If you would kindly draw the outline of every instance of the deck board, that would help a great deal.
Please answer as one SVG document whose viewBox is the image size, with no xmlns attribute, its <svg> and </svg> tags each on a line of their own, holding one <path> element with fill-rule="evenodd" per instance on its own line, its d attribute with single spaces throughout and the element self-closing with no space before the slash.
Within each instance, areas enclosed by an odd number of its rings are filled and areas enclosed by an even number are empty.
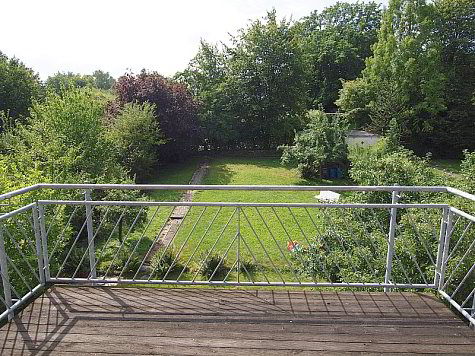
<svg viewBox="0 0 475 356">
<path fill-rule="evenodd" d="M 54 286 L 28 306 L 10 322 L 0 328 L 1 355 L 34 355 L 41 354 L 68 355 L 100 354 L 147 355 L 156 354 L 207 355 L 211 353 L 233 355 L 295 354 L 310 355 L 316 352 L 330 354 L 374 353 L 401 354 L 475 354 L 475 332 L 469 328 L 443 304 L 432 295 L 405 292 L 401 293 L 259 290 L 226 290 L 220 289 L 162 288 L 65 287 Z"/>
</svg>

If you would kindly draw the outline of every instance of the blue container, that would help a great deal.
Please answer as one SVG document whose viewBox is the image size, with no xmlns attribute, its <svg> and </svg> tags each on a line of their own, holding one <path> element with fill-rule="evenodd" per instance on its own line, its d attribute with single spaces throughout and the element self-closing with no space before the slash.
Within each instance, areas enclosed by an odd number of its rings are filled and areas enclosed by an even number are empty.
<svg viewBox="0 0 475 356">
<path fill-rule="evenodd" d="M 337 168 L 333 167 L 331 168 L 330 169 L 330 178 L 333 179 L 337 178 Z"/>
</svg>

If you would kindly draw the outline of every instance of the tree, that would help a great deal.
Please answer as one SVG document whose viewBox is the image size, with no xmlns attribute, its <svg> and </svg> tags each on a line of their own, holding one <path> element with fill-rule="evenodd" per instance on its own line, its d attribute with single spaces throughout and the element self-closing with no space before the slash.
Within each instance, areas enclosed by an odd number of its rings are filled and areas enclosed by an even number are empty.
<svg viewBox="0 0 475 356">
<path fill-rule="evenodd" d="M 374 55 L 368 59 L 361 77 L 356 81 L 349 81 L 344 84 L 337 104 L 361 124 L 374 131 L 385 132 L 392 117 L 396 119 L 403 132 L 402 138 L 405 145 L 420 153 L 424 153 L 429 150 L 440 156 L 444 155 L 459 156 L 463 149 L 473 149 L 475 145 L 475 123 L 473 119 L 475 108 L 470 104 L 475 84 L 475 24 L 475 6 L 472 1 L 464 0 L 447 1 L 443 0 L 428 4 L 424 1 L 408 0 L 392 0 L 384 15 L 377 43 L 373 47 Z"/>
<path fill-rule="evenodd" d="M 108 73 L 110 72 L 104 72 L 101 70 L 97 70 L 93 72 L 92 76 L 94 80 L 94 87 L 101 89 L 108 90 L 113 88 L 116 82 L 116 80 Z"/>
<path fill-rule="evenodd" d="M 380 23 L 381 14 L 380 5 L 372 2 L 366 4 L 357 2 L 353 4 L 339 3 L 325 9 L 320 13 L 313 11 L 310 16 L 304 18 L 300 26 L 301 34 L 305 43 L 305 51 L 310 68 L 309 79 L 309 92 L 310 106 L 315 108 L 322 104 L 325 111 L 336 111 L 335 101 L 338 97 L 339 90 L 342 86 L 341 80 L 351 80 L 357 78 L 364 67 L 364 62 L 366 58 L 372 55 L 371 47 L 376 41 Z"/>
<path fill-rule="evenodd" d="M 110 120 L 106 134 L 106 140 L 110 143 L 119 162 L 133 175 L 137 177 L 136 180 L 140 180 L 147 176 L 155 166 L 157 162 L 157 158 L 154 154 L 157 150 L 158 145 L 165 143 L 161 138 L 158 123 L 154 115 L 155 107 L 147 102 L 143 104 L 131 103 L 125 104 L 118 115 Z"/>
<path fill-rule="evenodd" d="M 19 59 L 15 58 L 10 59 L 0 51 L 0 112 L 3 111 L 5 116 L 9 116 L 15 121 L 24 121 L 28 114 L 29 109 L 35 99 L 38 99 L 41 93 L 41 84 L 38 75 L 31 69 L 25 66 Z M 0 131 L 3 130 L 3 120 L 0 124 Z"/>
<path fill-rule="evenodd" d="M 348 110 L 359 110 L 367 113 L 365 124 L 372 130 L 380 133 L 386 131 L 392 118 L 397 118 L 399 125 L 404 129 L 406 143 L 415 142 L 413 137 L 418 136 L 418 142 L 425 143 L 419 136 L 428 137 L 437 123 L 438 114 L 446 109 L 444 94 L 446 78 L 440 67 L 438 44 L 431 38 L 432 28 L 433 9 L 431 5 L 426 5 L 424 1 L 406 0 L 395 0 L 390 2 L 387 10 L 384 14 L 377 42 L 373 47 L 373 56 L 367 59 L 365 68 L 362 73 L 362 82 L 357 86 L 350 82 L 344 83 L 340 99 L 336 102 L 339 106 Z M 363 95 L 357 95 L 353 93 L 354 89 L 366 91 Z M 355 96 L 364 100 L 358 102 L 354 101 Z"/>
<path fill-rule="evenodd" d="M 132 103 L 137 102 L 141 104 L 148 102 L 155 105 L 155 110 L 154 114 L 166 142 L 158 148 L 159 159 L 164 162 L 182 158 L 191 152 L 197 150 L 198 146 L 202 143 L 201 128 L 197 113 L 197 104 L 184 84 L 168 79 L 155 72 L 149 72 L 143 70 L 139 75 L 126 74 L 118 79 L 116 86 L 117 97 L 118 103 L 122 106 L 128 103 Z"/>
<path fill-rule="evenodd" d="M 204 137 L 208 147 L 216 149 L 219 148 L 234 148 L 240 144 L 239 120 L 232 110 L 233 95 L 228 84 L 229 72 L 229 54 L 224 50 L 215 45 L 206 42 L 202 40 L 197 54 L 190 62 L 186 70 L 178 74 L 176 78 L 187 85 L 192 94 L 199 104 L 198 109 L 199 116 L 203 125 Z"/>
<path fill-rule="evenodd" d="M 240 30 L 238 35 L 232 38 L 234 47 L 229 48 L 229 75 L 227 79 L 227 89 L 231 94 L 231 105 L 230 110 L 237 116 L 241 138 L 247 147 L 271 148 L 291 141 L 295 129 L 300 129 L 304 124 L 301 120 L 304 116 L 306 99 L 305 76 L 305 71 L 302 51 L 297 34 L 293 31 L 290 23 L 285 20 L 277 21 L 275 10 L 268 13 L 264 20 L 255 20 L 248 28 Z"/>
<path fill-rule="evenodd" d="M 433 38 L 438 41 L 440 48 L 441 69 L 447 79 L 444 90 L 445 102 L 447 109 L 441 115 L 431 137 L 430 144 L 443 154 L 460 154 L 463 149 L 475 150 L 475 107 L 472 103 L 475 86 L 475 2 L 468 0 L 439 0 L 434 2 Z M 445 153 L 442 148 L 448 149 Z M 457 136 L 457 140 L 452 139 Z"/>
<path fill-rule="evenodd" d="M 284 150 L 281 159 L 282 164 L 297 163 L 302 176 L 306 178 L 311 178 L 320 177 L 323 165 L 328 164 L 338 164 L 346 167 L 347 162 L 348 150 L 345 138 L 346 138 L 348 126 L 346 120 L 337 115 L 330 118 L 322 111 L 314 110 L 308 111 L 309 122 L 304 130 L 295 134 L 294 143 L 292 146 L 283 145 L 278 148 Z"/>
<path fill-rule="evenodd" d="M 91 75 L 86 75 L 76 74 L 72 72 L 63 73 L 65 72 L 58 72 L 52 76 L 49 76 L 46 81 L 46 87 L 51 90 L 58 94 L 59 94 L 71 88 L 77 88 L 94 87 L 94 79 Z"/>
</svg>

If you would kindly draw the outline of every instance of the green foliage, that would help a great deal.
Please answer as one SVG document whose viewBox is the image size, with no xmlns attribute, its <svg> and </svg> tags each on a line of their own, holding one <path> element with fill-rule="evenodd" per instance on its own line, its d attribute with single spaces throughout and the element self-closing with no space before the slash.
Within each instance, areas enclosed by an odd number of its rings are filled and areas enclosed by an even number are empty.
<svg viewBox="0 0 475 356">
<path fill-rule="evenodd" d="M 197 104 L 186 87 L 182 84 L 162 76 L 156 72 L 149 72 L 143 70 L 139 75 L 127 74 L 119 78 L 115 88 L 117 95 L 117 102 L 121 107 L 127 103 L 138 103 L 142 104 L 146 102 L 155 105 L 154 115 L 162 134 L 167 141 L 159 147 L 159 157 L 162 162 L 171 162 L 178 159 L 183 159 L 193 151 L 197 151 L 200 143 L 202 143 L 201 128 L 197 113 Z"/>
<path fill-rule="evenodd" d="M 342 85 L 341 80 L 351 80 L 357 78 L 364 67 L 365 59 L 372 55 L 371 47 L 376 41 L 380 23 L 381 14 L 380 5 L 373 2 L 367 3 L 358 2 L 353 4 L 341 2 L 324 9 L 321 13 L 314 11 L 299 24 L 304 44 L 306 58 L 309 63 L 309 76 L 310 106 L 315 108 L 321 104 L 326 111 L 336 111 L 335 101 L 338 97 L 338 92 Z"/>
<path fill-rule="evenodd" d="M 143 104 L 133 103 L 126 103 L 116 117 L 111 118 L 105 136 L 106 141 L 113 147 L 114 153 L 118 161 L 129 171 L 131 175 L 136 176 L 139 181 L 148 176 L 156 165 L 158 160 L 156 155 L 157 147 L 165 142 L 161 137 L 158 123 L 154 115 L 155 107 L 147 102 Z"/>
<path fill-rule="evenodd" d="M 0 115 L 11 117 L 14 122 L 18 120 L 24 122 L 28 114 L 29 108 L 31 107 L 34 100 L 39 98 L 41 93 L 41 84 L 38 75 L 31 69 L 27 67 L 17 58 L 9 58 L 0 51 Z M 0 121 L 0 131 L 2 131 L 5 123 Z"/>
<path fill-rule="evenodd" d="M 279 146 L 283 151 L 281 160 L 282 164 L 297 163 L 302 176 L 306 178 L 313 177 L 319 177 L 323 165 L 328 164 L 335 164 L 346 165 L 347 160 L 348 150 L 345 140 L 348 126 L 344 119 L 336 115 L 330 118 L 321 111 L 313 110 L 308 113 L 309 122 L 305 130 L 295 134 L 294 145 L 290 146 Z"/>
<path fill-rule="evenodd" d="M 113 88 L 116 82 L 116 80 L 108 73 L 110 72 L 105 72 L 101 70 L 97 70 L 93 72 L 92 76 L 94 80 L 93 84 L 96 88 L 105 90 L 109 90 Z"/>
<path fill-rule="evenodd" d="M 475 194 L 475 152 L 469 152 L 468 150 L 464 150 L 464 158 L 461 164 L 461 180 L 460 184 L 462 189 L 470 193 Z"/>
<path fill-rule="evenodd" d="M 373 146 L 365 147 L 353 147 L 350 151 L 349 157 L 350 161 L 350 166 L 349 174 L 355 185 L 368 186 L 389 186 L 397 184 L 403 186 L 419 186 L 436 185 L 439 183 L 434 171 L 428 164 L 428 158 L 423 159 L 418 157 L 411 151 L 400 147 L 396 147 L 388 138 L 383 138 L 379 143 Z M 359 198 L 369 203 L 389 203 L 391 198 L 389 194 L 377 192 L 367 192 L 363 194 L 358 194 Z M 420 203 L 423 193 L 409 193 L 405 195 L 405 200 L 410 199 Z"/>
<path fill-rule="evenodd" d="M 264 148 L 272 148 L 282 143 L 290 142 L 293 136 L 293 131 L 302 127 L 302 115 L 305 109 L 305 70 L 302 51 L 297 34 L 292 29 L 291 24 L 284 19 L 279 22 L 275 11 L 270 11 L 263 21 L 259 20 L 254 21 L 248 28 L 241 30 L 237 36 L 233 38 L 234 46 L 231 50 L 229 85 L 233 93 L 232 110 L 240 121 L 241 139 L 249 145 Z"/>
<path fill-rule="evenodd" d="M 468 0 L 447 1 L 443 0 L 428 4 L 424 1 L 404 0 L 395 0 L 390 2 L 387 10 L 384 14 L 377 42 L 373 47 L 373 56 L 368 58 L 361 77 L 354 81 L 345 81 L 337 103 L 341 109 L 349 113 L 354 126 L 364 126 L 375 132 L 384 133 L 387 129 L 392 118 L 396 119 L 401 129 L 403 143 L 421 154 L 430 150 L 439 155 L 459 155 L 463 148 L 473 149 L 475 127 L 472 119 L 474 107 L 470 103 L 475 84 L 473 38 L 475 5 Z"/>
<path fill-rule="evenodd" d="M 186 83 L 200 102 L 200 116 L 205 127 L 207 145 L 212 148 L 274 148 L 279 144 L 291 142 L 293 131 L 303 126 L 302 118 L 306 103 L 306 74 L 304 58 L 298 33 L 294 30 L 291 23 L 285 20 L 278 21 L 275 11 L 270 11 L 264 19 L 253 21 L 247 28 L 241 29 L 237 35 L 231 38 L 233 45 L 222 50 L 203 41 L 198 53 L 184 72 L 179 75 L 180 80 Z"/>
<path fill-rule="evenodd" d="M 223 255 L 213 254 L 209 256 L 206 250 L 201 256 L 201 260 L 199 270 L 201 275 L 209 279 L 212 277 L 217 278 L 224 277 L 228 273 L 229 269 L 226 265 L 226 261 Z"/>
<path fill-rule="evenodd" d="M 59 72 L 47 78 L 46 83 L 47 88 L 59 94 L 63 91 L 74 88 L 95 88 L 103 90 L 109 90 L 113 88 L 116 82 L 116 80 L 107 72 L 100 70 L 95 70 L 92 75 L 88 75 L 76 74 L 72 72 Z"/>
<path fill-rule="evenodd" d="M 150 267 L 152 271 L 156 271 L 153 273 L 153 277 L 160 279 L 164 278 L 168 270 L 170 270 L 167 276 L 167 279 L 172 274 L 177 272 L 181 272 L 183 268 L 174 250 L 170 248 L 166 250 L 163 246 L 155 253 L 152 259 Z"/>
</svg>

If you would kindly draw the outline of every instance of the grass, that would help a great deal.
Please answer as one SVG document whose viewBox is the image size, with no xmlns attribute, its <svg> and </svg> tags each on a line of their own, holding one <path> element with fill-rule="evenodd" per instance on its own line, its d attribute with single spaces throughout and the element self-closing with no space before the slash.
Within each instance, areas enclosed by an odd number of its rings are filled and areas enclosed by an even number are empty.
<svg viewBox="0 0 475 356">
<path fill-rule="evenodd" d="M 314 209 L 292 208 L 279 207 L 274 209 L 246 207 L 237 210 L 233 207 L 193 207 L 185 219 L 174 241 L 174 250 L 178 251 L 181 262 L 191 267 L 191 271 L 197 271 L 208 251 L 209 256 L 225 256 L 224 261 L 228 269 L 232 268 L 227 280 L 237 280 L 237 270 L 236 257 L 239 251 L 241 261 L 252 262 L 254 270 L 241 269 L 240 278 L 246 280 L 274 280 L 298 281 L 291 270 L 292 258 L 286 247 L 291 239 L 305 246 L 316 234 L 316 228 L 321 222 L 321 217 Z M 251 158 L 227 157 L 214 159 L 210 163 L 210 168 L 203 184 L 250 185 L 322 185 L 327 184 L 340 185 L 348 183 L 343 180 L 337 182 L 317 180 L 307 180 L 300 178 L 298 171 L 294 168 L 280 166 L 278 157 Z M 192 201 L 209 202 L 316 203 L 315 195 L 319 192 L 312 191 L 292 192 L 235 191 L 197 191 Z M 239 225 L 240 235 L 236 234 Z M 203 278 L 195 274 L 197 279 Z"/>
<path fill-rule="evenodd" d="M 218 258 L 223 260 L 225 273 L 229 272 L 227 280 L 264 281 L 311 281 L 311 279 L 295 274 L 293 266 L 299 265 L 287 248 L 290 241 L 296 241 L 302 246 L 307 246 L 317 234 L 317 229 L 323 225 L 323 218 L 321 210 L 314 208 L 295 208 L 243 207 L 239 209 L 232 207 L 192 207 L 181 224 L 173 242 L 170 247 L 181 265 L 187 267 L 187 271 L 181 276 L 182 280 L 195 278 L 199 280 L 208 279 L 200 274 L 205 259 Z M 209 160 L 210 169 L 202 184 L 215 185 L 346 185 L 349 181 L 312 180 L 302 179 L 295 168 L 281 166 L 278 157 L 223 157 Z M 287 192 L 253 191 L 197 191 L 192 198 L 195 202 L 317 203 L 316 191 Z M 128 235 L 123 248 L 127 251 L 118 255 L 123 259 L 135 249 L 133 261 L 137 258 L 143 259 L 152 243 L 166 222 L 173 207 L 151 207 L 145 211 L 146 217 L 140 228 Z M 176 164 L 159 171 L 148 183 L 154 184 L 188 184 L 201 159 L 197 158 L 190 161 Z M 159 201 L 178 201 L 183 193 L 176 191 L 152 191 L 148 193 L 148 200 Z M 114 235 L 106 248 L 100 269 L 106 270 L 120 245 L 119 239 Z M 98 252 L 104 247 L 105 239 L 101 239 L 95 247 Z M 118 275 L 117 261 L 108 275 Z M 238 253 L 245 267 L 238 268 L 237 261 Z M 179 271 L 168 274 L 167 279 L 177 278 Z M 128 227 L 124 226 L 123 231 L 126 236 Z M 132 276 L 129 271 L 122 276 Z"/>
<path fill-rule="evenodd" d="M 460 173 L 461 168 L 460 167 L 460 160 L 454 159 L 434 159 L 430 161 L 430 162 L 433 167 L 439 171 L 443 173 L 454 174 L 456 175 Z"/>
</svg>

